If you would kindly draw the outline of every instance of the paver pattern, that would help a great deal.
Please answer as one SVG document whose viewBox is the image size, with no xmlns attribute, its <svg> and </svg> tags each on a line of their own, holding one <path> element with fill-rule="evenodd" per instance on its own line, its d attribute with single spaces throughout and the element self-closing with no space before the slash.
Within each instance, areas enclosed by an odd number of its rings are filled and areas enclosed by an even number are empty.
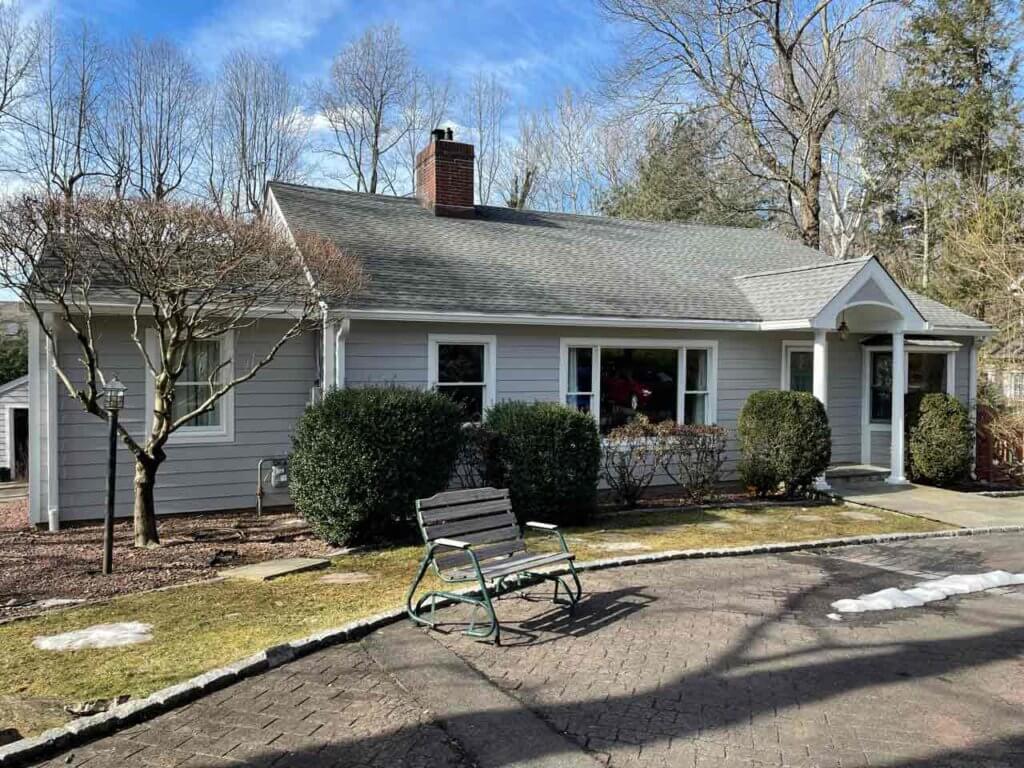
<svg viewBox="0 0 1024 768">
<path fill-rule="evenodd" d="M 422 632 L 421 643 L 439 643 L 480 672 L 479 685 L 494 685 L 568 737 L 564 749 L 576 745 L 613 767 L 887 766 L 893 768 L 1024 766 L 1024 612 L 1021 588 L 945 601 L 922 608 L 828 619 L 832 600 L 917 581 L 916 574 L 975 573 L 993 569 L 1024 570 L 1024 535 L 1001 535 L 840 549 L 826 552 L 677 562 L 584 574 L 585 599 L 574 618 L 549 603 L 547 587 L 530 588 L 523 599 L 505 597 L 496 606 L 505 627 L 502 648 L 478 643 L 456 633 Z M 389 665 L 396 678 L 386 676 L 359 644 L 327 649 L 134 728 L 61 756 L 47 765 L 128 766 L 471 766 L 477 762 L 449 734 L 453 723 L 433 717 L 401 683 L 403 664 L 416 665 L 416 653 Z M 557 766 L 560 758 L 526 742 L 520 747 L 524 764 Z M 444 612 L 456 631 L 469 614 L 457 607 Z M 493 728 L 494 711 L 478 725 Z"/>
</svg>

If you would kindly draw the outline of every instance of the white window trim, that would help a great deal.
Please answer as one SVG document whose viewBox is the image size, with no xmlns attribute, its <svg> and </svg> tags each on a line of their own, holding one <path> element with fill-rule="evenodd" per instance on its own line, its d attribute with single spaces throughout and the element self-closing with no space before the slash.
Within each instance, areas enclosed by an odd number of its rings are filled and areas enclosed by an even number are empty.
<svg viewBox="0 0 1024 768">
<path fill-rule="evenodd" d="M 862 392 L 861 415 L 861 459 L 863 464 L 870 464 L 871 448 L 871 435 L 876 432 L 891 433 L 891 423 L 875 422 L 870 419 L 871 397 L 871 355 L 875 352 L 892 352 L 892 345 L 873 345 L 862 347 Z M 956 396 L 956 348 L 948 347 L 916 347 L 907 345 L 904 352 L 904 372 L 903 391 L 904 395 L 908 392 L 909 376 L 909 354 L 933 354 L 946 356 L 946 394 Z"/>
<path fill-rule="evenodd" d="M 223 423 L 215 427 L 195 426 L 182 426 L 169 436 L 167 445 L 192 445 L 233 443 L 235 438 L 235 387 L 220 398 L 219 404 L 223 414 Z M 228 331 L 221 339 L 221 362 L 230 364 L 223 370 L 224 375 L 234 375 L 235 331 Z M 155 389 L 153 373 L 146 367 L 146 410 L 143 420 L 144 429 L 149 430 L 155 401 Z M 155 329 L 147 329 L 146 334 L 147 352 L 153 360 L 159 356 L 159 341 Z"/>
<path fill-rule="evenodd" d="M 559 403 L 567 405 L 569 375 L 568 368 L 568 348 L 573 347 L 589 347 L 593 349 L 591 415 L 600 425 L 600 364 L 602 347 L 644 349 L 672 349 L 677 351 L 677 423 L 682 424 L 685 410 L 685 355 L 687 349 L 702 349 L 708 352 L 708 370 L 706 414 L 705 423 L 712 425 L 718 422 L 717 404 L 718 392 L 718 340 L 587 337 L 562 337 L 560 341 L 559 378 Z"/>
<path fill-rule="evenodd" d="M 812 340 L 784 340 L 782 343 L 782 358 L 780 388 L 783 391 L 789 391 L 791 383 L 791 353 L 795 351 L 808 352 L 813 353 L 814 345 Z"/>
<path fill-rule="evenodd" d="M 438 365 L 439 359 L 438 348 L 440 344 L 475 344 L 484 346 L 484 357 L 483 366 L 484 378 L 483 407 L 484 413 L 496 403 L 496 385 L 497 339 L 495 335 L 468 334 L 428 334 L 427 385 L 430 390 L 438 390 Z"/>
</svg>

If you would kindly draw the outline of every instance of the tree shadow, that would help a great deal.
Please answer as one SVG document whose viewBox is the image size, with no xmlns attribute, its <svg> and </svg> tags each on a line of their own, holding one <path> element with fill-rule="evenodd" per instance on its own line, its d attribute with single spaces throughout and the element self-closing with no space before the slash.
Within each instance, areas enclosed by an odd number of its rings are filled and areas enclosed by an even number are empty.
<svg viewBox="0 0 1024 768">
<path fill-rule="evenodd" d="M 530 706 L 558 732 L 566 734 L 563 753 L 580 747 L 599 752 L 631 738 L 634 745 L 677 744 L 710 734 L 728 740 L 727 728 L 745 729 L 755 718 L 798 711 L 802 707 L 863 690 L 916 681 L 926 682 L 968 669 L 1019 657 L 1024 645 L 1024 625 L 997 628 L 982 635 L 839 645 L 822 630 L 813 646 L 771 655 L 760 653 L 769 632 L 781 621 L 791 621 L 794 612 L 818 607 L 837 587 L 829 578 L 824 583 L 796 591 L 780 607 L 749 626 L 708 665 L 686 671 L 654 689 Z M 294 766 L 379 764 L 374 759 L 391 745 L 415 740 L 423 725 L 352 738 L 337 736 L 323 743 L 291 750 L 268 746 L 250 756 L 252 765 Z M 564 644 L 570 654 L 573 640 L 609 626 L 599 612 L 611 610 L 617 623 L 650 605 L 653 599 L 637 588 L 589 596 L 587 608 L 577 617 L 582 626 L 576 631 L 567 617 L 547 613 L 516 624 L 517 641 Z M 939 766 L 1024 766 L 1024 736 L 1016 735 L 888 765 L 892 768 L 935 768 Z M 447 734 L 468 732 L 500 733 L 509 708 L 435 719 L 438 737 L 452 740 Z M 560 756 L 548 746 L 526 742 L 517 746 L 519 761 L 547 759 L 556 764 Z M 486 674 L 488 653 L 505 653 L 511 649 L 497 648 L 474 656 L 473 665 Z M 429 692 L 409 691 L 418 705 L 430 710 Z M 222 764 L 213 758 L 191 764 L 212 768 Z M 817 765 L 804 754 L 801 764 Z M 764 764 L 751 758 L 750 765 Z"/>
</svg>

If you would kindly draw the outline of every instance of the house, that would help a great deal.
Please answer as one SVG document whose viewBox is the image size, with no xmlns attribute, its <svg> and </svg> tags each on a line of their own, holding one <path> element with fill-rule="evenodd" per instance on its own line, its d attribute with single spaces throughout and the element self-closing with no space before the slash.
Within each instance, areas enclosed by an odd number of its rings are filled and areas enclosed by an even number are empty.
<svg viewBox="0 0 1024 768">
<path fill-rule="evenodd" d="M 29 413 L 28 409 L 29 389 L 29 378 L 26 374 L 0 386 L 0 480 L 24 481 L 27 477 L 28 467 Z"/>
<path fill-rule="evenodd" d="M 417 199 L 386 197 L 274 182 L 268 188 L 269 209 L 290 231 L 315 230 L 362 259 L 370 282 L 346 305 L 326 308 L 322 331 L 290 342 L 273 363 L 196 424 L 175 434 L 158 481 L 157 502 L 160 513 L 253 507 L 257 461 L 289 451 L 291 429 L 309 401 L 323 388 L 377 386 L 435 387 L 462 403 L 470 420 L 501 399 L 557 401 L 590 413 L 604 432 L 642 412 L 652 419 L 721 424 L 734 433 L 739 412 L 750 392 L 768 387 L 811 391 L 825 404 L 833 428 L 833 461 L 882 466 L 892 483 L 904 483 L 904 397 L 891 397 L 893 380 L 911 396 L 938 390 L 974 403 L 978 342 L 993 333 L 988 325 L 899 286 L 875 258 L 839 261 L 770 231 L 611 219 L 473 205 L 473 147 L 437 132 L 418 158 Z M 103 507 L 103 424 L 58 392 L 46 358 L 76 355 L 72 344 L 43 345 L 38 328 L 30 329 L 33 436 L 31 444 L 31 512 L 38 522 L 99 517 Z M 141 429 L 147 408 L 147 375 L 129 336 L 128 321 L 112 307 L 110 315 L 95 320 L 103 332 L 105 358 L 130 389 L 121 421 Z M 270 343 L 266 322 L 199 352 L 242 361 Z M 130 508 L 131 474 L 125 454 L 118 506 L 125 514 Z M 731 440 L 728 468 L 735 468 L 736 450 Z M 178 386 L 187 390 L 204 384 L 184 380 Z"/>
</svg>

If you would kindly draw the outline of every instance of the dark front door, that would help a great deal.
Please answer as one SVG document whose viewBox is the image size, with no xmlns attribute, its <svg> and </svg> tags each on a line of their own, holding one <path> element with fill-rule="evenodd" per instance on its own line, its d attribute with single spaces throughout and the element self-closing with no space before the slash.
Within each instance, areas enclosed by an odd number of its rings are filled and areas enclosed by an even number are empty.
<svg viewBox="0 0 1024 768">
<path fill-rule="evenodd" d="M 11 468 L 13 480 L 23 480 L 27 478 L 28 472 L 28 409 L 18 408 L 12 411 L 13 431 L 13 464 Z"/>
</svg>

